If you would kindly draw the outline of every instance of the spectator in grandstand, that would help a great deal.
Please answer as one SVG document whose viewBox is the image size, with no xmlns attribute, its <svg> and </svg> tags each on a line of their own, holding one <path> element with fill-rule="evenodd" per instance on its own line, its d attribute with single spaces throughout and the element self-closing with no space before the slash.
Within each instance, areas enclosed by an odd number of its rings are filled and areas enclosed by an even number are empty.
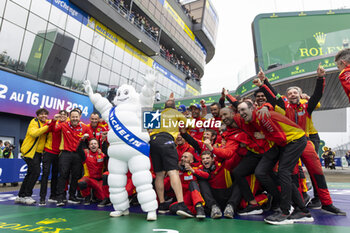
<svg viewBox="0 0 350 233">
<path fill-rule="evenodd" d="M 32 119 L 30 123 L 24 140 L 22 145 L 20 149 L 24 160 L 28 166 L 27 173 L 22 183 L 21 187 L 15 200 L 15 203 L 21 203 L 29 205 L 34 204 L 36 201 L 32 197 L 33 189 L 36 182 L 40 175 L 41 168 L 40 167 L 41 159 L 45 144 L 47 135 L 45 134 L 48 130 L 49 126 L 45 125 L 49 112 L 45 108 L 41 108 L 36 111 L 36 118 Z"/>
<path fill-rule="evenodd" d="M 161 99 L 161 96 L 159 91 L 156 91 L 155 95 L 155 99 L 158 103 Z"/>
<path fill-rule="evenodd" d="M 58 158 L 61 151 L 59 148 L 61 141 L 61 132 L 52 132 L 52 126 L 47 135 L 47 138 L 42 159 L 42 173 L 40 191 L 40 199 L 39 206 L 46 206 L 46 201 L 47 189 L 48 179 L 51 170 L 51 177 L 50 196 L 48 200 L 50 202 L 57 202 L 57 198 L 56 196 L 57 190 L 58 168 Z M 68 117 L 68 113 L 65 109 L 58 112 L 59 118 L 56 124 L 60 124 L 66 121 Z"/>
<path fill-rule="evenodd" d="M 335 57 L 335 62 L 340 72 L 339 77 L 340 82 L 350 102 L 350 48 L 345 48 L 337 53 Z"/>
<path fill-rule="evenodd" d="M 80 122 L 80 113 L 77 109 L 73 109 L 70 113 L 70 121 L 61 123 L 62 124 L 56 124 L 56 121 L 59 119 L 60 115 L 56 114 L 53 121 L 51 122 L 50 127 L 53 127 L 53 132 L 61 132 L 62 138 L 61 137 L 62 142 L 60 146 L 61 153 L 59 157 L 59 174 L 57 188 L 57 206 L 63 206 L 65 197 L 65 189 L 66 179 L 67 181 L 71 173 L 71 180 L 69 192 L 69 198 L 68 202 L 75 204 L 80 203 L 76 196 L 75 197 L 77 186 L 78 180 L 81 176 L 81 159 L 77 151 L 78 146 L 80 139 L 83 135 L 87 134 L 89 139 L 93 137 L 90 128 Z"/>
<path fill-rule="evenodd" d="M 179 133 L 178 127 L 172 125 L 181 121 L 186 122 L 187 119 L 181 113 L 176 110 L 174 100 L 168 100 L 165 104 L 165 109 L 161 113 L 161 119 L 167 122 L 172 121 L 172 124 L 168 127 L 163 126 L 159 129 L 154 129 L 150 134 L 150 155 L 154 171 L 156 174 L 155 183 L 155 187 L 159 201 L 158 212 L 163 213 L 169 211 L 169 207 L 166 205 L 164 197 L 164 181 L 165 173 L 167 173 L 170 178 L 171 186 L 175 193 L 176 198 L 178 202 L 177 209 L 177 214 L 181 215 L 189 211 L 183 201 L 183 195 L 180 177 L 179 178 L 178 163 L 178 155 L 175 146 L 175 139 Z"/>
</svg>

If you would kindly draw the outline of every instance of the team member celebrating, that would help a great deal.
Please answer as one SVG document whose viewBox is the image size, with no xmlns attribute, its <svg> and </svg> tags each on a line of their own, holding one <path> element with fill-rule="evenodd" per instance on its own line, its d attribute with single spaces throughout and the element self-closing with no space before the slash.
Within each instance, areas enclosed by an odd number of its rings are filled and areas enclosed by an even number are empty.
<svg viewBox="0 0 350 233">
<path fill-rule="evenodd" d="M 196 218 L 200 219 L 205 218 L 204 205 L 204 201 L 200 193 L 200 191 L 195 174 L 195 170 L 198 168 L 193 167 L 194 158 L 192 153 L 188 152 L 184 152 L 179 163 L 179 168 L 180 166 L 179 173 L 180 177 L 183 191 L 184 198 L 184 202 L 190 211 L 183 214 L 189 214 L 185 217 L 193 217 L 192 214 L 196 214 Z"/>
<path fill-rule="evenodd" d="M 93 112 L 90 116 L 90 122 L 87 126 L 89 127 L 92 132 L 93 136 L 94 137 L 99 140 L 100 140 L 101 137 L 103 132 L 108 132 L 108 124 L 102 120 L 102 123 L 98 113 L 97 112 Z M 100 148 L 102 144 L 100 141 Z"/>
<path fill-rule="evenodd" d="M 15 200 L 15 203 L 21 203 L 29 205 L 34 204 L 36 201 L 32 197 L 33 189 L 36 182 L 40 175 L 41 168 L 40 167 L 41 159 L 44 148 L 47 135 L 45 134 L 49 128 L 45 123 L 46 123 L 49 112 L 45 108 L 41 108 L 36 111 L 36 118 L 32 119 L 29 125 L 25 138 L 21 147 L 21 152 L 24 159 L 26 163 L 28 168 L 27 173 L 23 181 L 17 197 Z"/>
<path fill-rule="evenodd" d="M 194 148 L 183 138 L 181 134 L 178 134 L 175 141 L 176 143 L 176 149 L 179 156 L 179 161 L 181 160 L 182 156 L 185 152 L 189 152 L 194 155 L 195 159 L 198 161 L 200 160 L 196 158 L 199 158 L 198 154 L 196 153 Z"/>
<path fill-rule="evenodd" d="M 58 159 L 60 151 L 59 147 L 61 142 L 61 132 L 49 132 L 47 135 L 42 162 L 43 163 L 42 167 L 43 173 L 41 178 L 40 195 L 40 201 L 39 206 L 43 206 L 46 205 L 45 199 L 46 199 L 48 179 L 51 169 L 51 186 L 50 190 L 51 194 L 48 201 L 51 202 L 57 202 L 57 198 L 56 196 L 57 190 L 58 168 Z M 67 121 L 68 113 L 66 110 L 62 110 L 58 112 L 60 116 L 56 124 L 59 124 Z"/>
<path fill-rule="evenodd" d="M 266 139 L 274 143 L 279 147 L 280 153 L 279 158 L 278 177 L 280 181 L 281 189 L 280 207 L 282 211 L 269 216 L 264 220 L 267 222 L 273 224 L 289 224 L 294 222 L 288 218 L 294 212 L 291 205 L 292 201 L 292 193 L 293 189 L 291 180 L 291 176 L 299 158 L 306 146 L 307 142 L 305 132 L 297 125 L 289 119 L 278 113 L 274 112 L 270 112 L 270 117 L 263 116 L 259 117 L 250 102 L 246 101 L 239 104 L 238 107 L 238 111 L 243 119 L 265 135 Z M 270 194 L 279 199 L 279 193 L 276 186 L 269 175 L 276 162 L 276 158 L 264 156 L 262 161 L 259 164 L 259 173 L 257 170 L 256 173 L 257 177 Z M 306 211 L 305 206 L 302 206 L 303 204 L 298 203 L 303 210 Z"/>
<path fill-rule="evenodd" d="M 77 182 L 83 197 L 85 198 L 84 202 L 85 206 L 90 204 L 90 197 L 91 199 L 90 192 L 92 188 L 95 196 L 100 200 L 103 201 L 108 198 L 108 193 L 105 193 L 103 187 L 103 182 L 102 178 L 104 166 L 104 161 L 107 157 L 99 148 L 99 141 L 95 138 L 90 139 L 89 144 L 89 149 L 83 149 L 85 145 L 85 139 L 87 139 L 88 135 L 84 135 L 81 139 L 79 146 L 77 150 L 82 160 L 84 169 L 84 176 Z"/>
<path fill-rule="evenodd" d="M 203 125 L 203 123 L 201 127 L 200 128 L 197 124 L 198 120 L 199 121 L 205 122 L 203 121 L 207 120 L 200 115 L 206 115 L 206 108 L 204 100 L 200 102 L 202 103 L 202 105 L 198 104 L 191 104 L 189 108 L 189 109 L 191 112 L 192 117 L 195 121 L 195 127 L 191 129 L 190 130 L 190 135 L 195 138 L 199 140 L 202 140 L 203 134 L 205 129 Z"/>
<path fill-rule="evenodd" d="M 273 89 L 271 85 L 262 85 L 259 79 L 255 80 L 256 85 L 260 87 L 265 94 L 269 102 L 274 106 L 278 105 L 284 113 L 284 115 L 297 124 L 304 130 L 307 136 L 309 136 L 309 126 L 311 119 L 311 115 L 322 97 L 325 83 L 325 70 L 320 64 L 316 71 L 318 76 L 314 92 L 313 94 L 307 102 L 303 104 L 300 103 L 300 97 L 301 95 L 300 88 L 296 87 L 289 87 L 287 90 L 287 98 L 283 98 Z M 308 140 L 307 145 L 301 156 L 301 160 L 305 165 L 309 173 L 314 186 L 322 204 L 322 211 L 338 215 L 345 215 L 347 214 L 334 206 L 328 190 L 327 185 L 319 158 L 315 151 L 314 146 L 310 140 Z M 264 75 L 261 69 L 258 75 L 264 79 Z M 268 83 L 267 79 L 265 78 L 264 82 Z"/>
<path fill-rule="evenodd" d="M 80 112 L 74 108 L 70 113 L 70 121 L 59 124 L 56 125 L 56 120 L 58 120 L 60 116 L 56 114 L 50 126 L 53 128 L 53 132 L 61 132 L 62 137 L 61 139 L 60 150 L 62 151 L 59 157 L 59 174 L 57 188 L 57 206 L 63 206 L 65 197 L 65 189 L 66 179 L 67 181 L 71 173 L 71 180 L 69 192 L 69 202 L 76 204 L 80 202 L 75 195 L 77 188 L 78 180 L 81 176 L 81 159 L 77 151 L 78 145 L 83 135 L 88 134 L 88 138 L 92 138 L 92 134 L 89 128 L 85 125 L 80 122 Z"/>
<path fill-rule="evenodd" d="M 335 61 L 340 72 L 339 77 L 339 79 L 348 98 L 350 103 L 350 48 L 345 48 L 337 53 L 335 57 Z"/>
</svg>

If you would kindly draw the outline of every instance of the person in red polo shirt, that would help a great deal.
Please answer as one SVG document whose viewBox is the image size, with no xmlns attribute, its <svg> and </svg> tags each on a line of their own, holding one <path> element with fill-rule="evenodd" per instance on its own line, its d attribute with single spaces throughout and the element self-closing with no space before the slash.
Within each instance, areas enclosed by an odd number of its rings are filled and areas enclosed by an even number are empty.
<svg viewBox="0 0 350 233">
<path fill-rule="evenodd" d="M 62 151 L 59 157 L 59 174 L 57 188 L 57 206 L 63 206 L 65 197 L 65 187 L 66 181 L 69 177 L 69 174 L 71 174 L 71 180 L 69 192 L 69 203 L 79 203 L 79 201 L 75 195 L 77 188 L 78 180 L 81 176 L 81 159 L 77 151 L 78 145 L 82 137 L 86 134 L 89 134 L 88 139 L 92 139 L 92 133 L 90 129 L 85 125 L 80 122 L 80 112 L 74 108 L 70 113 L 70 121 L 59 124 L 56 124 L 57 118 L 58 120 L 60 115 L 56 114 L 53 121 L 51 122 L 50 127 L 53 127 L 53 132 L 61 132 L 62 137 L 61 138 L 60 150 Z"/>
</svg>

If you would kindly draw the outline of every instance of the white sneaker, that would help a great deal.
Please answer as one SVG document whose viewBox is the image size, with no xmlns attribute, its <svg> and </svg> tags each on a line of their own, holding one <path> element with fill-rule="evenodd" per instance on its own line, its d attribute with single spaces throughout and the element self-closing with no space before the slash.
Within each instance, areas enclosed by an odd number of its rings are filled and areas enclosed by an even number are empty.
<svg viewBox="0 0 350 233">
<path fill-rule="evenodd" d="M 117 217 L 129 215 L 129 209 L 125 209 L 127 210 L 121 211 L 117 210 L 119 211 L 114 211 L 110 213 L 110 216 L 113 217 Z"/>
<path fill-rule="evenodd" d="M 24 200 L 24 204 L 29 205 L 31 205 L 37 202 L 31 197 L 25 197 Z"/>
<path fill-rule="evenodd" d="M 24 204 L 25 203 L 25 199 L 26 198 L 22 197 L 17 196 L 14 201 L 14 203 L 19 204 Z"/>
<path fill-rule="evenodd" d="M 157 220 L 157 215 L 156 211 L 151 211 L 147 213 L 147 221 L 153 221 Z"/>
</svg>

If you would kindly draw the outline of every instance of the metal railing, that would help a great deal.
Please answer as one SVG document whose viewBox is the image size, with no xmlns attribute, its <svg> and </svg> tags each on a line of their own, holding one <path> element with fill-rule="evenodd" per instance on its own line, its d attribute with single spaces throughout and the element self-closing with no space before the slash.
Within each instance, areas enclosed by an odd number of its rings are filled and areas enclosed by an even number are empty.
<svg viewBox="0 0 350 233">
<path fill-rule="evenodd" d="M 192 71 L 188 70 L 186 70 L 185 66 L 178 62 L 176 58 L 172 57 L 168 57 L 163 49 L 160 49 L 160 55 L 171 64 L 176 67 L 176 69 L 180 70 L 180 71 L 186 75 L 186 79 L 189 80 L 191 80 L 198 85 L 202 84 L 200 82 L 200 81 L 199 77 Z"/>
<path fill-rule="evenodd" d="M 151 28 L 154 26 L 146 26 L 146 22 L 144 21 L 140 21 L 136 19 L 136 15 L 132 12 L 131 12 L 123 6 L 123 1 L 117 0 L 103 0 L 107 3 L 112 7 L 121 15 L 130 22 L 138 28 L 145 34 L 153 40 L 158 43 L 159 43 L 159 38 L 160 32 L 154 29 Z"/>
</svg>

